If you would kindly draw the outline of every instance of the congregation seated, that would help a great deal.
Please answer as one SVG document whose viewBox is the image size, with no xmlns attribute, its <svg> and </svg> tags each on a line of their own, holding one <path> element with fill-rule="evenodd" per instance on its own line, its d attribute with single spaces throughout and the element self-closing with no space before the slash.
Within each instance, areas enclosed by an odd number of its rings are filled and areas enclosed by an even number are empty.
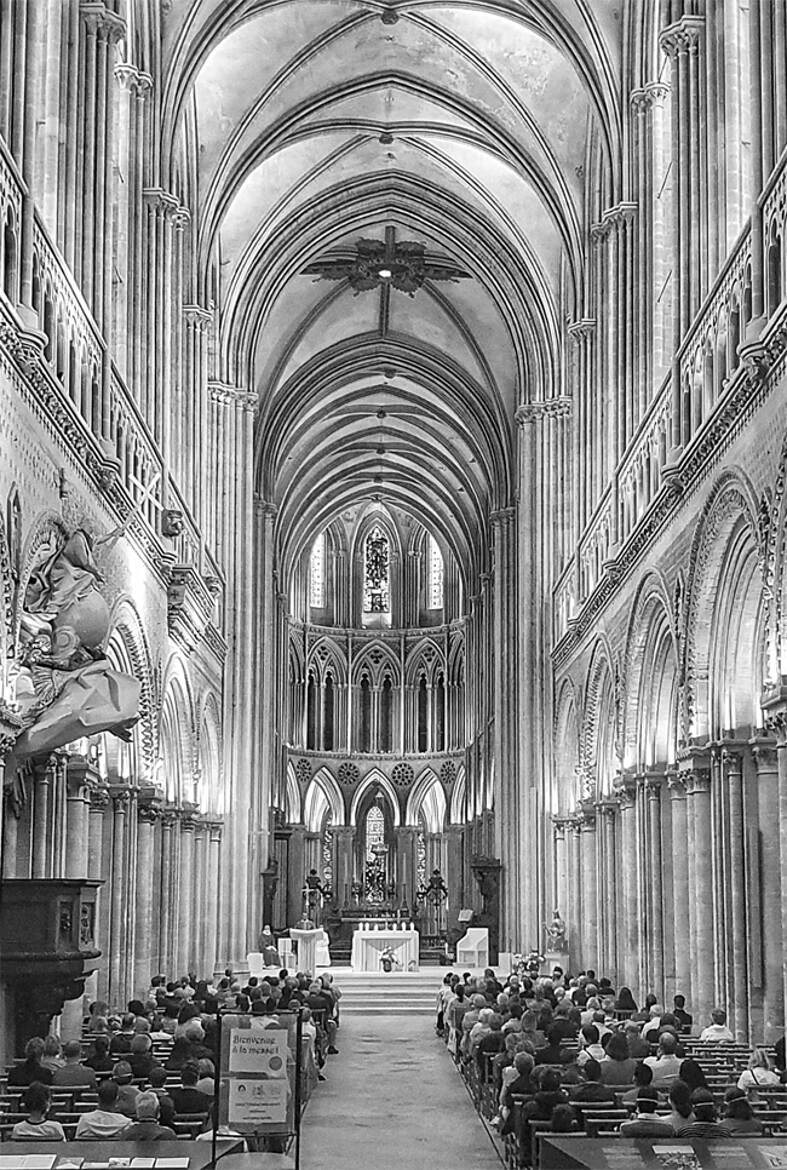
<svg viewBox="0 0 787 1170">
<path fill-rule="evenodd" d="M 83 1087 L 95 1089 L 97 1082 L 96 1072 L 93 1068 L 81 1063 L 82 1048 L 80 1042 L 76 1040 L 67 1041 L 63 1048 L 65 1063 L 53 1072 L 52 1084 L 56 1087 Z"/>
<path fill-rule="evenodd" d="M 755 1047 L 749 1060 L 748 1066 L 741 1074 L 737 1083 L 739 1089 L 748 1091 L 752 1090 L 756 1091 L 757 1087 L 781 1085 L 781 1078 L 765 1049 L 761 1047 Z"/>
<path fill-rule="evenodd" d="M 111 1073 L 116 1063 L 109 1054 L 110 1036 L 99 1034 L 94 1037 L 86 1058 L 83 1063 L 86 1068 L 91 1069 L 96 1073 Z"/>
<path fill-rule="evenodd" d="M 101 1081 L 98 1087 L 98 1107 L 81 1115 L 77 1124 L 75 1136 L 76 1140 L 94 1140 L 103 1141 L 117 1139 L 129 1125 L 129 1117 L 117 1110 L 118 1083 L 112 1078 Z"/>
<path fill-rule="evenodd" d="M 754 1116 L 751 1104 L 743 1091 L 735 1088 L 727 1091 L 725 1095 L 725 1103 L 723 1121 L 724 1127 L 735 1136 L 760 1136 L 763 1132 L 762 1122 Z"/>
<path fill-rule="evenodd" d="M 702 1031 L 700 1035 L 700 1040 L 706 1042 L 710 1041 L 715 1042 L 732 1042 L 734 1038 L 726 1023 L 726 1012 L 721 1009 L 715 1009 L 711 1014 L 711 1024 Z"/>
<path fill-rule="evenodd" d="M 48 1086 L 38 1082 L 34 1082 L 28 1086 L 24 1099 L 24 1107 L 28 1114 L 26 1119 L 15 1124 L 10 1135 L 13 1141 L 65 1141 L 65 1133 L 59 1121 L 46 1119 L 50 1104 L 50 1091 Z"/>
<path fill-rule="evenodd" d="M 659 1098 L 657 1089 L 651 1085 L 644 1085 L 637 1090 L 636 1105 L 636 1112 L 632 1120 L 622 1122 L 620 1126 L 621 1135 L 627 1137 L 668 1136 L 674 1132 L 669 1119 L 656 1115 Z"/>
<path fill-rule="evenodd" d="M 167 1073 L 163 1067 L 159 1066 L 152 1069 L 149 1077 L 150 1091 L 154 1092 L 159 1101 L 160 1111 L 159 1119 L 162 1125 L 170 1126 L 175 1119 L 175 1108 L 174 1103 L 166 1087 Z"/>
<path fill-rule="evenodd" d="M 677 1042 L 674 1032 L 663 1032 L 659 1041 L 657 1055 L 646 1057 L 644 1063 L 650 1067 L 653 1073 L 652 1084 L 657 1089 L 668 1088 L 673 1082 L 679 1078 L 682 1060 L 676 1053 L 677 1047 Z"/>
<path fill-rule="evenodd" d="M 676 1133 L 687 1125 L 695 1120 L 692 1108 L 691 1097 L 692 1091 L 687 1083 L 681 1079 L 677 1079 L 670 1085 L 668 1102 L 670 1107 L 669 1120 L 673 1130 Z"/>
<path fill-rule="evenodd" d="M 123 1015 L 120 1030 L 113 1035 L 110 1044 L 110 1053 L 116 1057 L 130 1053 L 131 1049 L 131 1042 L 135 1033 L 134 1028 L 135 1018 L 133 1014 L 128 1012 Z"/>
<path fill-rule="evenodd" d="M 569 1090 L 569 1096 L 572 1102 L 615 1102 L 615 1093 L 609 1085 L 602 1083 L 601 1076 L 602 1069 L 600 1063 L 590 1056 L 582 1065 L 583 1081 Z"/>
<path fill-rule="evenodd" d="M 117 1063 L 111 1078 L 116 1082 L 118 1089 L 116 1101 L 116 1111 L 131 1119 L 135 1117 L 137 1100 L 140 1094 L 140 1090 L 133 1082 L 133 1074 L 131 1066 L 128 1061 L 122 1060 Z"/>
<path fill-rule="evenodd" d="M 131 1047 L 127 1059 L 135 1079 L 147 1079 L 152 1069 L 159 1063 L 152 1054 L 152 1042 L 149 1035 L 138 1031 L 134 1036 L 131 1042 Z"/>
<path fill-rule="evenodd" d="M 51 1084 L 53 1075 L 51 1069 L 47 1068 L 41 1063 L 44 1052 L 44 1040 L 39 1037 L 32 1037 L 25 1046 L 25 1058 L 23 1063 L 14 1066 L 8 1071 L 7 1083 L 9 1087 L 16 1086 L 28 1086 L 35 1082 L 46 1085 Z"/>
<path fill-rule="evenodd" d="M 174 1140 L 176 1136 L 175 1131 L 168 1126 L 159 1123 L 160 1107 L 159 1099 L 154 1092 L 144 1092 L 137 1098 L 135 1120 L 123 1132 L 123 1141 L 143 1141 Z"/>
<path fill-rule="evenodd" d="M 695 1120 L 677 1131 L 677 1136 L 681 1138 L 698 1138 L 705 1139 L 717 1137 L 727 1137 L 731 1135 L 731 1131 L 724 1123 L 717 1120 L 717 1113 L 713 1095 L 706 1089 L 697 1089 L 692 1093 L 691 1100 Z"/>
<path fill-rule="evenodd" d="M 604 1054 L 600 1061 L 601 1082 L 606 1085 L 627 1087 L 631 1085 L 637 1061 L 631 1056 L 628 1041 L 624 1032 L 614 1032 L 609 1038 L 605 1047 Z"/>
<path fill-rule="evenodd" d="M 42 1066 L 50 1069 L 53 1073 L 64 1065 L 63 1049 L 60 1040 L 57 1036 L 50 1034 L 44 1039 L 44 1049 L 41 1061 Z"/>
<path fill-rule="evenodd" d="M 181 1067 L 181 1086 L 170 1088 L 169 1094 L 173 1102 L 176 1116 L 205 1114 L 211 1109 L 212 1099 L 197 1088 L 197 1083 L 199 1079 L 199 1065 L 197 1061 L 188 1061 Z"/>
<path fill-rule="evenodd" d="M 685 1010 L 685 1005 L 686 1001 L 684 995 L 678 994 L 673 997 L 673 1014 L 677 1020 L 681 1031 L 685 1033 L 690 1032 L 693 1024 L 693 1016 Z"/>
</svg>

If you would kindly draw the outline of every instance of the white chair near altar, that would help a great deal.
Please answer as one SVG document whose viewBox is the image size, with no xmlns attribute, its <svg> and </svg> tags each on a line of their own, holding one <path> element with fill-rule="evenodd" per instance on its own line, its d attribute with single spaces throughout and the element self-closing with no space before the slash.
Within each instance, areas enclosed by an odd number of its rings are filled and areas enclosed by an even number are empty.
<svg viewBox="0 0 787 1170">
<path fill-rule="evenodd" d="M 470 927 L 464 936 L 457 943 L 457 958 L 456 963 L 458 967 L 474 969 L 483 969 L 489 966 L 489 951 L 488 928 Z"/>
</svg>

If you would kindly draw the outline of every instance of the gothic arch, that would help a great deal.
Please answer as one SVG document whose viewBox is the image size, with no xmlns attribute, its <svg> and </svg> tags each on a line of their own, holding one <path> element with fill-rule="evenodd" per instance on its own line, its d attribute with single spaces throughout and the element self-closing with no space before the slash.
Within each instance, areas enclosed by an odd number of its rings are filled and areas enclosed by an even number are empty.
<svg viewBox="0 0 787 1170">
<path fill-rule="evenodd" d="M 389 646 L 381 640 L 376 639 L 364 647 L 352 663 L 352 685 L 359 686 L 363 673 L 367 674 L 373 686 L 381 686 L 385 675 L 390 674 L 392 684 L 395 688 L 401 685 L 401 664 Z M 378 655 L 378 662 L 373 660 Z"/>
<path fill-rule="evenodd" d="M 324 683 L 327 674 L 332 673 L 335 684 L 346 685 L 347 679 L 347 668 L 345 655 L 343 651 L 334 640 L 326 636 L 321 638 L 309 651 L 305 673 L 314 672 L 315 680 L 320 684 Z"/>
<path fill-rule="evenodd" d="M 701 740 L 713 734 L 714 724 L 725 717 L 721 706 L 726 700 L 719 692 L 719 686 L 733 685 L 740 703 L 745 700 L 739 689 L 743 681 L 743 663 L 731 678 L 726 667 L 735 644 L 741 645 L 741 633 L 746 630 L 753 659 L 747 667 L 745 683 L 752 688 L 763 680 L 762 643 L 764 624 L 764 594 L 757 538 L 757 499 L 750 483 L 742 472 L 729 471 L 719 481 L 706 504 L 697 526 L 692 546 L 685 633 L 684 672 L 685 679 L 681 734 L 684 741 Z M 729 610 L 730 598 L 745 606 L 735 621 Z"/>
<path fill-rule="evenodd" d="M 766 597 L 770 602 L 767 635 L 767 648 L 766 679 L 772 684 L 780 681 L 781 677 L 787 675 L 787 639 L 784 635 L 784 624 L 787 611 L 787 432 L 783 441 L 775 485 L 772 505 L 766 512 L 770 519 L 766 535 L 764 583 Z"/>
<path fill-rule="evenodd" d="M 623 706 L 623 766 L 641 769 L 674 761 L 677 745 L 677 695 L 678 651 L 669 596 L 663 576 L 654 572 L 647 575 L 640 584 L 632 609 L 626 645 L 626 683 Z"/>
<path fill-rule="evenodd" d="M 203 811 L 208 811 L 220 814 L 224 812 L 222 782 L 222 749 L 221 720 L 217 698 L 212 692 L 204 698 L 200 722 L 199 745 L 199 779 L 200 805 Z"/>
<path fill-rule="evenodd" d="M 450 800 L 450 824 L 464 826 L 468 820 L 466 772 L 462 764 L 457 771 L 457 777 Z"/>
<path fill-rule="evenodd" d="M 317 771 L 308 784 L 303 800 L 302 815 L 308 831 L 319 831 L 322 825 L 322 820 L 326 807 L 330 810 L 333 827 L 346 824 L 344 800 L 333 775 L 327 767 L 323 766 Z M 319 810 L 318 823 L 310 830 L 308 820 L 310 814 L 316 815 Z"/>
<path fill-rule="evenodd" d="M 302 824 L 302 809 L 301 796 L 293 761 L 289 760 L 287 765 L 286 780 L 286 805 L 285 816 L 288 824 Z"/>
<path fill-rule="evenodd" d="M 159 736 L 159 761 L 165 793 L 169 801 L 180 802 L 184 800 L 191 801 L 195 799 L 194 774 L 196 731 L 193 699 L 187 673 L 178 655 L 173 655 L 167 664 L 162 691 L 163 695 Z"/>
<path fill-rule="evenodd" d="M 399 800 L 391 782 L 379 768 L 372 768 L 370 772 L 366 775 L 358 786 L 353 796 L 350 808 L 350 825 L 356 828 L 358 810 L 366 794 L 375 786 L 379 787 L 388 798 L 392 812 L 394 828 L 401 826 L 401 810 Z"/>
<path fill-rule="evenodd" d="M 433 823 L 439 812 L 439 826 L 427 828 L 431 832 L 442 832 L 445 826 L 447 803 L 445 791 L 435 771 L 430 767 L 426 767 L 417 778 L 409 793 L 406 810 L 405 823 L 411 826 L 417 826 L 419 822 L 419 816 L 423 811 Z M 440 794 L 432 792 L 436 788 Z"/>
<path fill-rule="evenodd" d="M 555 721 L 551 800 L 553 815 L 568 813 L 575 802 L 577 778 L 577 773 L 580 763 L 580 739 L 578 721 L 578 706 L 573 683 L 567 676 L 560 685 L 555 706 Z"/>
<path fill-rule="evenodd" d="M 128 671 L 141 684 L 140 709 L 140 720 L 137 726 L 140 740 L 141 759 L 145 772 L 150 775 L 154 766 L 156 743 L 155 711 L 158 703 L 150 651 L 143 623 L 136 607 L 128 596 L 120 596 L 113 605 L 110 614 L 110 623 L 107 646 L 116 638 L 122 642 L 128 662 Z"/>
<path fill-rule="evenodd" d="M 444 656 L 441 648 L 430 636 L 420 640 L 410 651 L 407 658 L 405 672 L 405 685 L 412 687 L 417 685 L 421 674 L 426 676 L 427 685 L 432 686 L 441 672 L 445 678 L 446 671 Z"/>
<path fill-rule="evenodd" d="M 584 790 L 582 796 L 602 795 L 608 791 L 617 768 L 619 721 L 619 670 L 606 637 L 601 635 L 594 646 L 588 671 L 584 695 L 584 733 L 582 741 L 581 764 L 584 770 Z"/>
</svg>

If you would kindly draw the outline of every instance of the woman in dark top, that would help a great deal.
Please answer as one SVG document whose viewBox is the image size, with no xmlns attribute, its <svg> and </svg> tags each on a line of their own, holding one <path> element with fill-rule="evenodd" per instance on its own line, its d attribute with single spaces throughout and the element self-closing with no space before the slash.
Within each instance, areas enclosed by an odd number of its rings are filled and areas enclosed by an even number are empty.
<svg viewBox="0 0 787 1170">
<path fill-rule="evenodd" d="M 633 997 L 631 990 L 627 987 L 623 986 L 619 990 L 615 1003 L 615 1010 L 618 1012 L 628 1012 L 635 1013 L 637 1010 L 637 1004 Z"/>
<path fill-rule="evenodd" d="M 12 1066 L 8 1073 L 7 1082 L 9 1086 L 28 1086 L 35 1082 L 47 1085 L 52 1083 L 52 1070 L 42 1065 L 41 1060 L 44 1050 L 44 1040 L 39 1037 L 32 1037 L 27 1043 L 25 1050 L 25 1061 L 21 1064 Z"/>
<path fill-rule="evenodd" d="M 109 1038 L 98 1034 L 93 1041 L 87 1057 L 83 1063 L 97 1073 L 112 1073 L 115 1063 L 109 1054 Z"/>
<path fill-rule="evenodd" d="M 705 1075 L 700 1065 L 694 1059 L 688 1058 L 682 1062 L 679 1071 L 679 1079 L 685 1082 L 689 1087 L 692 1092 L 697 1089 L 703 1089 L 707 1087 Z"/>
</svg>

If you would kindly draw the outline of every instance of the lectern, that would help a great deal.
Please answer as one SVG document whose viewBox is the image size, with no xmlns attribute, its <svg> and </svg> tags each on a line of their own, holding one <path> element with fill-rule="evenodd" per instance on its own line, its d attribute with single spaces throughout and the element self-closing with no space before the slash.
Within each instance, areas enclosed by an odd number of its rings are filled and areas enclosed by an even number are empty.
<svg viewBox="0 0 787 1170">
<path fill-rule="evenodd" d="M 322 929 L 301 929 L 293 927 L 289 931 L 291 939 L 298 943 L 297 970 L 312 977 L 314 976 L 316 968 L 316 945 L 318 941 L 322 941 L 323 935 Z"/>
</svg>

